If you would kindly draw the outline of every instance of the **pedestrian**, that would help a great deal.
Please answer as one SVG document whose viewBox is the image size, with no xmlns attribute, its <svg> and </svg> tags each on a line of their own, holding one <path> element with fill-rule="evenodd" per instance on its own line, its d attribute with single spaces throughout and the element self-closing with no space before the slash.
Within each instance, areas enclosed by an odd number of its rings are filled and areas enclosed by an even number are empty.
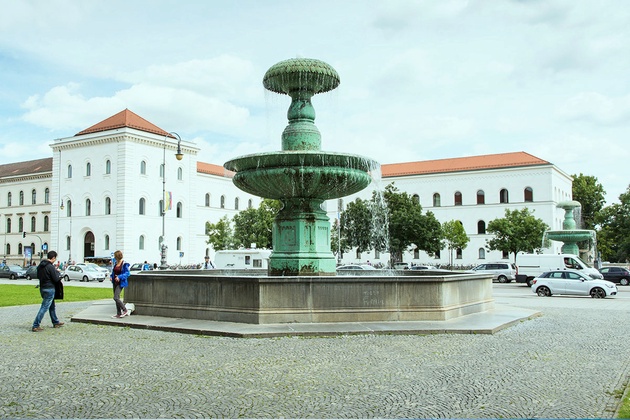
<svg viewBox="0 0 630 420">
<path fill-rule="evenodd" d="M 114 252 L 113 270 L 110 276 L 113 286 L 113 298 L 116 304 L 117 314 L 112 316 L 112 318 L 121 318 L 125 316 L 129 316 L 131 312 L 129 312 L 120 298 L 121 291 L 128 285 L 128 277 L 130 274 L 130 264 L 124 261 L 122 251 L 118 250 Z"/>
<path fill-rule="evenodd" d="M 147 271 L 151 269 L 151 268 L 147 261 L 145 259 L 145 261 L 142 267 L 142 271 Z"/>
<path fill-rule="evenodd" d="M 205 256 L 205 261 L 203 265 L 202 264 L 202 269 L 213 269 L 215 268 L 212 262 L 210 261 L 209 256 Z"/>
<path fill-rule="evenodd" d="M 55 295 L 56 285 L 61 282 L 57 271 L 54 265 L 58 254 L 54 251 L 49 251 L 47 255 L 47 259 L 43 259 L 37 268 L 37 275 L 39 282 L 39 289 L 42 300 L 41 306 L 32 326 L 32 332 L 39 332 L 44 330 L 40 325 L 47 311 L 50 315 L 54 328 L 59 328 L 65 324 L 58 319 L 56 314 L 55 299 Z"/>
</svg>

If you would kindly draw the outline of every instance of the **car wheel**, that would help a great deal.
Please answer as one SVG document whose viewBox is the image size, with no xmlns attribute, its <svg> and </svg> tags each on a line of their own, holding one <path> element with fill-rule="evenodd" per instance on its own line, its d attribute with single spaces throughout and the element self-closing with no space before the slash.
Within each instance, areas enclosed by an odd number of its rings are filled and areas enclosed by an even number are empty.
<svg viewBox="0 0 630 420">
<path fill-rule="evenodd" d="M 16 275 L 15 274 L 11 274 L 10 277 L 11 280 L 15 280 L 16 279 Z"/>
<path fill-rule="evenodd" d="M 28 274 L 24 277 L 28 280 L 31 280 L 31 278 L 30 274 Z"/>
<path fill-rule="evenodd" d="M 629 285 L 630 281 L 630 279 L 626 278 L 621 278 L 620 280 L 620 284 L 625 286 Z"/>
<path fill-rule="evenodd" d="M 533 278 L 527 278 L 526 282 L 527 286 L 527 287 L 531 287 L 532 285 Z"/>
<path fill-rule="evenodd" d="M 503 275 L 500 275 L 498 278 L 499 283 L 506 283 L 507 281 L 507 277 Z"/>
<path fill-rule="evenodd" d="M 102 282 L 104 281 L 104 279 L 100 279 L 97 281 Z"/>
<path fill-rule="evenodd" d="M 88 276 L 84 276 L 86 275 L 83 276 L 81 281 L 88 282 L 89 282 L 89 280 Z"/>
<path fill-rule="evenodd" d="M 606 294 L 604 290 L 598 287 L 594 288 L 590 291 L 591 298 L 605 298 L 606 296 Z"/>
<path fill-rule="evenodd" d="M 64 281 L 69 282 L 70 280 L 69 276 L 67 275 L 66 275 L 63 277 Z"/>
<path fill-rule="evenodd" d="M 549 288 L 545 286 L 540 286 L 536 291 L 538 296 L 545 297 L 551 296 L 551 292 Z"/>
</svg>

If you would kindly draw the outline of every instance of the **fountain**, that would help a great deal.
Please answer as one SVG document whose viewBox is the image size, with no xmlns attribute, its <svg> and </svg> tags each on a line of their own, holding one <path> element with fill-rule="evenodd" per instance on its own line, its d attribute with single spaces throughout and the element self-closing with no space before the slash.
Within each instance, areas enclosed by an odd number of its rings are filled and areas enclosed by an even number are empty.
<svg viewBox="0 0 630 420">
<path fill-rule="evenodd" d="M 576 201 L 565 201 L 557 204 L 556 208 L 562 208 L 565 212 L 563 223 L 562 230 L 548 230 L 543 236 L 543 245 L 548 240 L 563 242 L 561 250 L 562 254 L 570 254 L 579 256 L 579 249 L 577 243 L 589 240 L 595 240 L 596 236 L 595 231 L 591 230 L 576 229 L 576 224 L 574 216 L 574 210 L 582 205 Z"/>
<path fill-rule="evenodd" d="M 321 135 L 314 123 L 315 112 L 311 102 L 312 95 L 336 89 L 340 81 L 338 74 L 331 66 L 319 60 L 298 58 L 280 62 L 270 68 L 262 79 L 264 87 L 273 92 L 289 95 L 292 99 L 287 115 L 289 122 L 282 135 L 282 151 L 278 152 L 243 156 L 227 162 L 223 167 L 236 173 L 232 181 L 238 188 L 251 194 L 281 201 L 283 206 L 275 220 L 272 234 L 273 248 L 269 264 L 269 275 L 293 276 L 336 275 L 336 262 L 330 248 L 330 221 L 322 207 L 324 200 L 342 197 L 358 192 L 370 184 L 369 171 L 381 167 L 377 162 L 360 156 L 319 151 L 321 147 Z"/>
</svg>

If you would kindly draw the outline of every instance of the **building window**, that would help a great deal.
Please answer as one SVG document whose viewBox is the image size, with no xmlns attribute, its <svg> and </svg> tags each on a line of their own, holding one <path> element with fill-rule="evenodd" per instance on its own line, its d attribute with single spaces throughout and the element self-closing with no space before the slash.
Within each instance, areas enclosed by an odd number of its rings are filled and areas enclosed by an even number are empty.
<svg viewBox="0 0 630 420">
<path fill-rule="evenodd" d="M 454 203 L 457 207 L 457 205 L 462 205 L 462 196 L 461 192 L 457 191 L 454 195 Z"/>
<path fill-rule="evenodd" d="M 50 192 L 49 188 L 46 188 L 45 190 L 45 194 L 44 203 L 46 204 L 50 204 Z"/>
<path fill-rule="evenodd" d="M 106 168 L 105 169 L 105 174 L 111 174 L 111 161 L 108 159 L 105 164 Z"/>
<path fill-rule="evenodd" d="M 485 249 L 483 248 L 479 248 L 478 253 L 479 259 L 485 259 Z"/>
<path fill-rule="evenodd" d="M 7 204 L 9 208 L 12 204 L 12 196 L 11 192 L 8 192 L 7 197 Z"/>
<path fill-rule="evenodd" d="M 205 198 L 205 206 L 208 207 L 210 206 L 210 194 L 208 193 L 206 193 Z"/>
<path fill-rule="evenodd" d="M 146 161 L 142 160 L 140 164 L 140 174 L 142 175 L 146 175 Z"/>
<path fill-rule="evenodd" d="M 32 192 L 32 204 L 35 205 L 37 201 L 37 194 L 35 189 L 33 189 Z"/>
<path fill-rule="evenodd" d="M 21 243 L 19 243 L 18 246 L 18 255 L 22 255 L 23 253 L 23 247 Z"/>
<path fill-rule="evenodd" d="M 11 233 L 11 218 L 7 218 L 6 221 L 6 231 L 7 233 Z"/>
<path fill-rule="evenodd" d="M 457 248 L 456 253 L 456 259 L 462 259 L 463 257 L 463 253 L 461 248 Z"/>
<path fill-rule="evenodd" d="M 92 176 L 91 175 L 91 164 L 92 163 L 88 162 L 86 164 L 86 177 Z"/>
<path fill-rule="evenodd" d="M 503 251 L 502 254 L 502 258 L 504 259 L 508 259 L 509 257 L 509 252 L 507 251 Z"/>
<path fill-rule="evenodd" d="M 235 210 L 239 210 L 239 198 L 237 198 L 239 197 L 235 198 L 234 206 Z"/>
<path fill-rule="evenodd" d="M 177 179 L 181 181 L 182 179 L 183 181 L 183 170 L 180 166 L 180 168 L 178 168 L 177 175 Z"/>
<path fill-rule="evenodd" d="M 105 213 L 106 215 L 110 215 L 111 213 L 111 199 L 108 197 L 106 197 L 105 200 Z"/>
<path fill-rule="evenodd" d="M 361 253 L 357 248 L 356 253 L 356 258 L 360 260 L 361 258 Z"/>
<path fill-rule="evenodd" d="M 478 234 L 485 234 L 486 232 L 486 226 L 485 221 L 481 220 L 479 220 L 477 226 Z"/>
<path fill-rule="evenodd" d="M 530 187 L 526 187 L 524 190 L 524 201 L 527 202 L 533 202 L 533 189 Z"/>
<path fill-rule="evenodd" d="M 36 230 L 36 219 L 33 215 L 33 217 L 31 217 L 31 232 L 35 232 Z"/>
<path fill-rule="evenodd" d="M 440 207 L 441 205 L 441 200 L 440 195 L 439 193 L 435 193 L 433 196 L 433 207 Z"/>
<path fill-rule="evenodd" d="M 91 201 L 90 199 L 86 199 L 85 204 L 85 214 L 86 216 L 90 216 L 91 214 Z"/>
<path fill-rule="evenodd" d="M 180 237 L 177 238 L 176 247 L 178 251 L 181 251 L 182 247 L 182 238 Z"/>
<path fill-rule="evenodd" d="M 141 235 L 139 238 L 139 242 L 138 247 L 139 245 L 139 250 L 144 250 L 145 244 L 145 239 L 144 235 Z"/>
<path fill-rule="evenodd" d="M 70 236 L 66 236 L 66 250 L 70 250 L 71 243 L 71 239 Z"/>
<path fill-rule="evenodd" d="M 503 189 L 501 190 L 500 191 L 500 203 L 509 203 L 509 198 L 508 191 L 507 189 Z"/>
<path fill-rule="evenodd" d="M 9 255 L 11 254 L 11 248 L 10 244 L 7 244 L 6 247 L 6 254 Z"/>
<path fill-rule="evenodd" d="M 412 258 L 417 259 L 419 259 L 419 250 L 416 246 L 416 248 L 414 248 L 413 253 L 414 257 Z"/>
<path fill-rule="evenodd" d="M 104 249 L 107 250 L 110 248 L 110 239 L 109 235 L 105 235 L 104 242 Z"/>
<path fill-rule="evenodd" d="M 72 165 L 68 165 L 67 168 L 67 178 L 72 178 Z"/>
<path fill-rule="evenodd" d="M 67 203 L 66 208 L 67 208 L 66 212 L 66 216 L 69 217 L 73 216 L 72 215 L 72 210 L 71 212 L 72 204 L 71 200 L 68 200 Z"/>
<path fill-rule="evenodd" d="M 253 201 L 254 200 L 250 199 L 248 201 L 248 209 L 252 209 L 253 207 Z"/>
<path fill-rule="evenodd" d="M 224 209 L 225 207 L 225 197 L 226 196 L 222 195 L 220 201 L 220 208 Z"/>
<path fill-rule="evenodd" d="M 139 203 L 139 215 L 144 215 L 145 213 L 145 200 L 144 198 L 140 198 Z"/>
<path fill-rule="evenodd" d="M 435 259 L 439 259 L 441 258 L 440 254 L 441 256 L 441 251 L 439 250 L 438 249 L 435 253 Z"/>
<path fill-rule="evenodd" d="M 49 231 L 49 218 L 48 216 L 44 216 L 44 231 L 47 232 Z"/>
<path fill-rule="evenodd" d="M 477 193 L 477 204 L 485 204 L 485 194 L 483 190 L 478 190 Z"/>
<path fill-rule="evenodd" d="M 18 232 L 23 232 L 24 230 L 24 224 L 23 219 L 21 216 L 18 220 Z"/>
<path fill-rule="evenodd" d="M 178 218 L 182 218 L 183 216 L 183 206 L 181 202 L 178 202 L 177 204 L 176 213 L 176 217 Z"/>
<path fill-rule="evenodd" d="M 420 204 L 420 198 L 418 194 L 414 194 L 412 197 L 412 202 L 415 204 Z"/>
<path fill-rule="evenodd" d="M 20 191 L 19 196 L 19 205 L 22 206 L 24 205 L 24 192 L 22 191 Z"/>
</svg>

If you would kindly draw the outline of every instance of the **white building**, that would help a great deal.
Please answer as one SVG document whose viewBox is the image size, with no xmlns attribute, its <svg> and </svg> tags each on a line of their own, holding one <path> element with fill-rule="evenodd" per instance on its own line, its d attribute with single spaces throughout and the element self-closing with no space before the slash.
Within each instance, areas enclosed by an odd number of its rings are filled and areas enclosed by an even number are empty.
<svg viewBox="0 0 630 420">
<path fill-rule="evenodd" d="M 168 248 L 168 264 L 199 264 L 205 255 L 213 256 L 215 251 L 206 243 L 205 222 L 215 223 L 223 216 L 231 217 L 239 211 L 249 207 L 258 207 L 262 199 L 239 190 L 231 183 L 231 175 L 222 166 L 197 161 L 198 148 L 129 111 L 125 110 L 71 137 L 56 140 L 51 144 L 52 158 L 0 165 L 0 233 L 3 237 L 3 258 L 10 263 L 25 264 L 25 250 L 41 251 L 42 245 L 58 252 L 60 261 L 72 260 L 81 261 L 88 256 L 109 257 L 114 250 L 122 249 L 127 261 L 159 263 L 162 236 Z M 552 228 L 560 229 L 564 212 L 556 207 L 557 202 L 571 199 L 571 178 L 552 164 L 523 152 L 417 162 L 382 165 L 382 185 L 394 182 L 397 188 L 417 197 L 424 210 L 432 211 L 440 221 L 457 220 L 462 222 L 471 240 L 453 262 L 466 265 L 507 257 L 498 252 L 485 252 L 485 227 L 489 221 L 504 216 L 505 209 L 529 208 Z M 406 262 L 443 264 L 449 261 L 448 251 L 443 250 L 437 258 L 413 250 L 403 257 Z M 368 255 L 345 254 L 343 262 L 367 261 L 386 263 L 388 255 L 372 253 Z M 163 191 L 170 192 L 173 207 L 162 216 Z M 360 198 L 371 198 L 371 189 L 343 198 L 344 203 Z M 337 216 L 337 200 L 326 203 L 332 221 Z M 180 161 L 175 156 L 179 146 L 183 155 Z M 558 245 L 551 252 L 560 250 Z"/>
</svg>

